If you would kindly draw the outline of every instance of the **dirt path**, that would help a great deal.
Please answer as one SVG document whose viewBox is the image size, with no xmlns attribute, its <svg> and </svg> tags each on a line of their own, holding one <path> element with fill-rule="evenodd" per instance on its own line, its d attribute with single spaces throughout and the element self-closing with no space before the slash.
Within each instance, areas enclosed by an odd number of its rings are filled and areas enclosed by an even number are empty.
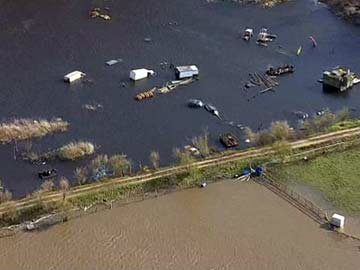
<svg viewBox="0 0 360 270">
<path fill-rule="evenodd" d="M 138 184 L 165 177 L 178 173 L 183 172 L 187 169 L 188 165 L 184 165 L 163 169 L 149 173 L 136 176 L 121 178 L 115 178 L 108 182 L 93 183 L 91 184 L 75 187 L 68 192 L 67 198 L 69 199 L 81 196 L 94 192 L 103 190 L 109 187 L 118 187 L 130 184 Z M 199 169 L 224 164 L 230 162 L 269 155 L 274 153 L 274 150 L 270 147 L 264 147 L 262 148 L 233 153 L 224 153 L 224 155 L 196 162 L 192 166 Z M 336 142 L 346 139 L 352 139 L 360 135 L 360 128 L 354 128 L 352 129 L 344 130 L 316 136 L 306 139 L 291 142 L 290 145 L 293 150 L 319 146 L 327 143 Z M 36 205 L 38 202 L 38 198 L 26 198 L 16 201 L 16 208 L 21 209 L 28 208 Z M 57 191 L 44 195 L 41 202 L 62 201 L 62 191 Z M 0 215 L 7 211 L 8 204 L 6 203 L 0 206 Z"/>
</svg>

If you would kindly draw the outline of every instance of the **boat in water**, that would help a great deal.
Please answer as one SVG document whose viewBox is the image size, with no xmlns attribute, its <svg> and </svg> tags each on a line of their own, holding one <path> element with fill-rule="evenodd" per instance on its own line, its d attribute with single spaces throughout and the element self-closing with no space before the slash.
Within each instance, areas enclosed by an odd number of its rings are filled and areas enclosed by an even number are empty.
<svg viewBox="0 0 360 270">
<path fill-rule="evenodd" d="M 239 145 L 239 141 L 237 137 L 231 133 L 225 133 L 220 136 L 220 142 L 225 145 L 224 146 L 228 148 L 233 147 L 235 147 Z"/>
<path fill-rule="evenodd" d="M 200 108 L 204 107 L 204 103 L 200 100 L 195 99 L 192 99 L 188 100 L 188 106 L 191 107 L 196 108 Z"/>
<path fill-rule="evenodd" d="M 323 73 L 323 77 L 322 81 L 324 86 L 342 91 L 344 91 L 350 88 L 354 85 L 358 83 L 360 83 L 360 78 L 359 78 L 352 72 L 348 68 L 344 67 L 336 67 L 330 71 L 324 71 Z"/>
</svg>

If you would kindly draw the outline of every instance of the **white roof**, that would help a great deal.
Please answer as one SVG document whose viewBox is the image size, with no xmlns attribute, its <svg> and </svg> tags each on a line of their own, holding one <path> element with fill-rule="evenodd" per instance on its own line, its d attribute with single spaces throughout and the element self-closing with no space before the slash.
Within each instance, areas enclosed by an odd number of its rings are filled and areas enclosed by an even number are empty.
<svg viewBox="0 0 360 270">
<path fill-rule="evenodd" d="M 177 66 L 176 68 L 179 72 L 192 71 L 198 71 L 198 69 L 196 65 L 191 65 L 187 66 Z"/>
<path fill-rule="evenodd" d="M 341 215 L 335 213 L 335 214 L 332 215 L 332 218 L 344 221 L 345 217 Z"/>
<path fill-rule="evenodd" d="M 66 74 L 65 77 L 79 76 L 84 75 L 84 73 L 80 71 L 73 71 L 73 72 Z"/>
</svg>

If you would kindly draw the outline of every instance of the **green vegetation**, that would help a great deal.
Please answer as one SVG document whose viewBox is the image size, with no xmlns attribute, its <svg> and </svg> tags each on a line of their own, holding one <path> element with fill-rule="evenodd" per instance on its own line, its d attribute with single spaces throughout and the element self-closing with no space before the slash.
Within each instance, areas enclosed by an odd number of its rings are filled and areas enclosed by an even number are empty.
<svg viewBox="0 0 360 270">
<path fill-rule="evenodd" d="M 126 176 L 131 174 L 132 170 L 132 162 L 128 159 L 126 155 L 122 154 L 117 154 L 110 157 L 110 158 L 106 155 L 98 155 L 92 160 L 88 166 L 75 169 L 75 178 L 78 184 L 82 185 L 89 182 L 96 174 L 103 170 L 108 171 L 112 171 L 114 177 L 121 177 Z M 104 179 L 108 179 L 106 176 Z"/>
<path fill-rule="evenodd" d="M 173 154 L 177 161 L 179 165 L 189 165 L 194 162 L 195 162 L 195 158 L 193 156 L 189 151 L 183 150 L 183 151 L 178 148 L 176 148 L 173 150 Z"/>
<path fill-rule="evenodd" d="M 13 120 L 13 122 L 5 123 L 0 124 L 0 143 L 9 143 L 13 141 L 24 140 L 35 138 L 39 138 L 55 132 L 63 132 L 68 129 L 69 123 L 64 121 L 60 118 L 50 121 L 44 120 L 22 119 Z"/>
<path fill-rule="evenodd" d="M 233 162 L 204 169 L 199 169 L 193 168 L 189 171 L 166 177 L 165 177 L 140 184 L 133 184 L 117 187 L 112 187 L 99 191 L 91 193 L 68 200 L 72 205 L 83 208 L 83 207 L 100 203 L 114 201 L 136 196 L 142 196 L 146 193 L 166 191 L 165 190 L 190 188 L 198 185 L 202 179 L 208 182 L 213 182 L 227 178 L 231 178 L 236 174 L 241 174 L 244 168 L 249 165 L 249 161 L 244 160 L 237 162 Z M 259 159 L 255 161 L 259 163 L 265 161 Z"/>
<path fill-rule="evenodd" d="M 305 120 L 301 129 L 295 130 L 285 121 L 277 121 L 272 123 L 269 129 L 262 130 L 258 132 L 254 132 L 248 127 L 244 129 L 245 136 L 254 146 L 260 146 L 271 145 L 278 142 L 287 141 L 292 141 L 296 139 L 308 137 L 311 135 L 327 132 L 337 131 L 360 126 L 360 120 L 356 119 L 351 119 L 351 115 L 349 110 L 346 108 L 336 113 L 332 113 L 329 109 L 325 109 L 322 115 L 317 115 L 310 119 Z"/>
<path fill-rule="evenodd" d="M 332 132 L 344 130 L 352 128 L 360 127 L 360 120 L 345 120 L 347 121 L 343 121 L 336 123 L 328 128 L 327 130 L 330 132 Z"/>
<path fill-rule="evenodd" d="M 7 206 L 8 210 L 0 219 L 0 226 L 7 226 L 21 223 L 25 221 L 28 221 L 41 216 L 42 215 L 47 214 L 53 211 L 60 209 L 60 206 L 56 203 L 52 202 L 45 204 L 40 201 L 37 204 L 32 207 L 26 208 L 25 208 L 21 210 L 16 209 L 15 204 L 15 202 L 9 202 Z"/>
<path fill-rule="evenodd" d="M 272 170 L 277 179 L 285 183 L 292 181 L 298 181 L 314 187 L 322 191 L 325 196 L 334 206 L 344 210 L 351 214 L 360 212 L 360 170 L 357 169 L 360 167 L 360 147 L 356 147 L 342 152 L 336 152 L 329 154 L 319 156 L 309 161 L 296 162 L 287 164 L 276 165 Z"/>
</svg>

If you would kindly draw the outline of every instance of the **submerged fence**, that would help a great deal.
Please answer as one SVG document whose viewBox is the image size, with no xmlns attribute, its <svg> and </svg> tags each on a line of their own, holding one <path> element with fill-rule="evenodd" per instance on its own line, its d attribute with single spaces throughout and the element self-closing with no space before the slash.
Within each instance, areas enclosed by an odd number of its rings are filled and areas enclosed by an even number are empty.
<svg viewBox="0 0 360 270">
<path fill-rule="evenodd" d="M 328 220 L 326 212 L 317 206 L 312 202 L 293 190 L 287 186 L 276 181 L 269 171 L 262 177 L 258 178 L 257 182 L 262 184 L 281 197 L 297 208 L 304 213 L 319 223 L 322 224 L 326 223 Z"/>
</svg>

